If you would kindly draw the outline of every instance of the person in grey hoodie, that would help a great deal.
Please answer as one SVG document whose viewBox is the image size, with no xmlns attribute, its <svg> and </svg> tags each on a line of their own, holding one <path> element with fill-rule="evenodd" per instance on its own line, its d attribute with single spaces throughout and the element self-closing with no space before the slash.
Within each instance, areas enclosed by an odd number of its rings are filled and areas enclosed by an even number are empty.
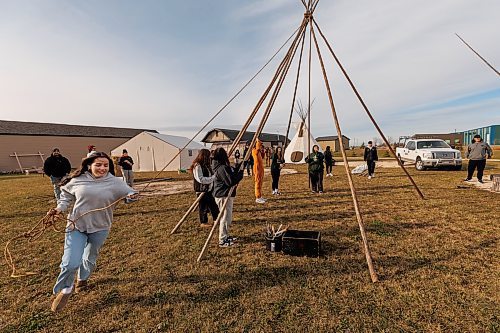
<svg viewBox="0 0 500 333">
<path fill-rule="evenodd" d="M 469 181 L 471 180 L 475 170 L 477 167 L 477 178 L 480 183 L 484 183 L 482 179 L 484 170 L 486 165 L 486 158 L 491 158 L 492 154 L 492 149 L 487 143 L 482 140 L 480 135 L 474 135 L 474 142 L 468 145 L 465 157 L 469 159 L 468 169 L 468 173 L 467 177 L 464 181 Z"/>
<path fill-rule="evenodd" d="M 127 202 L 136 201 L 138 194 L 121 179 L 114 176 L 108 171 L 111 164 L 109 156 L 101 152 L 95 152 L 83 159 L 80 167 L 61 183 L 62 192 L 57 207 L 49 210 L 49 215 L 56 215 L 66 211 L 74 204 L 68 216 L 68 224 L 65 235 L 64 250 L 60 266 L 61 270 L 53 290 L 56 295 L 51 307 L 52 311 L 58 312 L 65 306 L 73 290 L 77 293 L 84 290 L 87 286 L 87 281 L 95 267 L 98 253 L 109 233 L 113 218 L 114 203 L 123 198 Z M 73 288 L 76 273 L 78 273 L 76 286 Z M 75 221 L 74 225 L 69 221 Z"/>
<path fill-rule="evenodd" d="M 243 178 L 243 170 L 239 170 L 239 165 L 235 166 L 235 170 L 231 166 L 226 151 L 222 148 L 217 148 L 214 152 L 212 163 L 212 169 L 215 176 L 213 194 L 220 211 L 221 217 L 219 228 L 219 247 L 229 247 L 233 245 L 236 238 L 229 236 L 229 230 L 232 220 L 232 214 L 234 198 L 236 195 L 236 188 L 230 197 L 229 196 L 230 189 L 238 184 Z M 224 210 L 221 209 L 226 199 L 228 200 L 227 204 Z"/>
</svg>

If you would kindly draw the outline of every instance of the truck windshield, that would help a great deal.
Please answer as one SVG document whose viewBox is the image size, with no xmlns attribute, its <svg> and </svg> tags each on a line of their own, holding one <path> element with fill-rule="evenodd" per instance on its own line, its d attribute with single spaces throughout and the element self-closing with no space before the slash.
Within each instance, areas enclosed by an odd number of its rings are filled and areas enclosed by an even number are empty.
<svg viewBox="0 0 500 333">
<path fill-rule="evenodd" d="M 451 148 L 446 142 L 442 141 L 421 141 L 417 142 L 417 147 L 418 149 L 435 148 Z"/>
</svg>

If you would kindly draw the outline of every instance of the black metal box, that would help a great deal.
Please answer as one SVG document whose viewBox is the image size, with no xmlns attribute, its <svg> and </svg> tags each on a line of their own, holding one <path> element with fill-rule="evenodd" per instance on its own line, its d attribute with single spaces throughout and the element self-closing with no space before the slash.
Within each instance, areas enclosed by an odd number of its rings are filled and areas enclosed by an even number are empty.
<svg viewBox="0 0 500 333">
<path fill-rule="evenodd" d="M 319 231 L 315 231 L 288 230 L 283 234 L 282 241 L 282 252 L 289 255 L 300 256 L 317 257 L 320 255 L 321 247 L 321 235 Z"/>
</svg>

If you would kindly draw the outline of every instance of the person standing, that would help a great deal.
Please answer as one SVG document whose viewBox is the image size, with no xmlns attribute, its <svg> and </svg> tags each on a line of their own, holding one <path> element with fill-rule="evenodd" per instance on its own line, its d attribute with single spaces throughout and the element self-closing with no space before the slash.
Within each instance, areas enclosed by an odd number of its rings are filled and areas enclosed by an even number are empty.
<svg viewBox="0 0 500 333">
<path fill-rule="evenodd" d="M 246 161 L 244 161 L 244 169 L 248 170 L 247 171 L 247 175 L 249 176 L 252 174 L 253 170 L 254 161 L 252 156 L 250 153 L 249 159 Z M 245 158 L 249 149 L 249 146 L 250 145 L 246 144 L 244 149 L 243 158 Z"/>
<path fill-rule="evenodd" d="M 128 156 L 128 151 L 125 149 L 123 149 L 122 154 L 118 162 L 118 164 L 121 168 L 123 179 L 130 187 L 133 187 L 134 177 L 133 169 L 133 165 L 134 163 L 132 157 Z"/>
<path fill-rule="evenodd" d="M 236 188 L 230 197 L 229 196 L 230 189 L 241 181 L 243 177 L 243 170 L 238 171 L 231 168 L 227 153 L 223 148 L 217 148 L 215 151 L 212 162 L 212 169 L 215 176 L 213 194 L 221 215 L 219 230 L 219 247 L 228 247 L 233 246 L 236 239 L 229 234 L 229 228 L 232 222 L 232 215 L 234 199 L 236 195 Z M 224 210 L 222 208 L 226 199 L 228 201 Z"/>
<path fill-rule="evenodd" d="M 57 202 L 59 201 L 61 193 L 60 187 L 60 183 L 65 176 L 70 173 L 71 169 L 71 165 L 68 159 L 61 155 L 59 148 L 54 148 L 50 156 L 45 160 L 43 168 L 44 173 L 49 176 L 54 189 L 54 194 Z"/>
<path fill-rule="evenodd" d="M 482 140 L 480 135 L 474 135 L 474 142 L 468 145 L 465 157 L 469 159 L 467 179 L 466 177 L 465 181 L 469 181 L 471 180 L 475 170 L 477 167 L 477 178 L 480 183 L 484 183 L 482 179 L 484 170 L 486 165 L 486 158 L 490 159 L 492 157 L 493 153 L 492 149 L 487 143 Z"/>
<path fill-rule="evenodd" d="M 236 149 L 234 154 L 235 164 L 235 165 L 239 164 L 241 156 L 239 149 Z"/>
<path fill-rule="evenodd" d="M 211 152 L 207 149 L 201 149 L 192 164 L 190 168 L 193 174 L 194 182 L 194 190 L 198 196 L 203 194 L 203 196 L 200 200 L 198 205 L 200 222 L 201 226 L 208 226 L 208 212 L 210 212 L 214 221 L 217 219 L 219 213 L 219 209 L 212 192 L 213 190 L 213 183 L 216 177 L 213 174 L 211 166 Z"/>
<path fill-rule="evenodd" d="M 283 148 L 279 146 L 275 148 L 275 152 L 272 156 L 271 168 L 272 184 L 272 194 L 275 195 L 282 195 L 279 191 L 279 181 L 281 170 L 283 167 L 285 162 L 283 156 L 282 149 Z"/>
<path fill-rule="evenodd" d="M 265 156 L 265 151 L 263 145 L 261 141 L 257 139 L 256 145 L 252 150 L 252 155 L 254 163 L 253 169 L 255 186 L 255 192 L 256 202 L 261 204 L 267 202 L 262 196 L 262 188 L 264 176 L 264 164 L 263 159 Z"/>
<path fill-rule="evenodd" d="M 266 147 L 265 149 L 265 153 L 266 167 L 269 167 L 270 166 L 271 158 L 271 149 L 270 147 Z"/>
<path fill-rule="evenodd" d="M 51 311 L 57 312 L 63 309 L 74 289 L 76 294 L 88 288 L 87 282 L 96 266 L 98 254 L 109 233 L 113 218 L 113 210 L 117 205 L 111 205 L 122 197 L 127 202 L 135 201 L 139 194 L 121 180 L 109 174 L 110 157 L 106 154 L 99 151 L 82 160 L 80 167 L 62 182 L 62 191 L 61 198 L 56 208 L 49 210 L 48 215 L 58 215 L 67 210 L 73 205 L 71 212 L 68 216 L 68 221 L 76 221 L 72 229 L 69 223 L 65 234 L 64 251 L 60 266 L 61 270 L 52 292 L 57 295 L 51 304 Z M 74 287 L 74 281 L 77 273 L 77 281 Z"/>
<path fill-rule="evenodd" d="M 312 188 L 312 192 L 322 194 L 323 192 L 323 178 L 324 164 L 323 166 L 324 159 L 324 155 L 319 150 L 319 145 L 313 145 L 313 151 L 305 160 L 308 165 L 308 170 Z"/>
<path fill-rule="evenodd" d="M 326 177 L 332 177 L 333 157 L 330 146 L 327 146 L 324 155 L 325 159 L 326 173 Z"/>
<path fill-rule="evenodd" d="M 370 179 L 374 177 L 374 173 L 375 169 L 376 161 L 378 161 L 378 155 L 376 147 L 374 146 L 373 145 L 372 141 L 368 141 L 367 147 L 365 147 L 364 154 L 364 159 L 367 163 L 368 171 L 368 179 Z"/>
</svg>

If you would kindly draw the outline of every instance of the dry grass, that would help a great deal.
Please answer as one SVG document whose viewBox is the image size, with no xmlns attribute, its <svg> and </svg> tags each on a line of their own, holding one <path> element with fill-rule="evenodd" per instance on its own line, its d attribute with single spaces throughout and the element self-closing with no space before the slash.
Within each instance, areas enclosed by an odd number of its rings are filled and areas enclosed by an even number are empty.
<svg viewBox="0 0 500 333">
<path fill-rule="evenodd" d="M 178 234 L 169 237 L 169 232 L 193 200 L 193 193 L 160 197 L 149 197 L 132 205 L 121 205 L 116 211 L 112 232 L 100 255 L 98 267 L 92 279 L 93 289 L 83 294 L 73 295 L 65 312 L 55 315 L 50 313 L 51 289 L 57 275 L 63 240 L 62 235 L 50 233 L 34 244 L 17 243 L 14 252 L 22 268 L 38 269 L 40 275 L 12 280 L 5 265 L 0 278 L 0 326 L 2 332 L 167 332 L 496 332 L 500 331 L 499 195 L 470 188 L 458 188 L 465 172 L 434 171 L 412 172 L 428 199 L 419 201 L 398 169 L 381 169 L 373 180 L 355 177 L 373 256 L 381 282 L 372 285 L 360 246 L 360 237 L 348 187 L 342 167 L 334 167 L 335 177 L 325 179 L 326 195 L 313 197 L 307 191 L 307 177 L 302 167 L 298 174 L 283 176 L 281 186 L 285 195 L 258 206 L 254 203 L 251 179 L 245 178 L 239 191 L 235 206 L 233 234 L 240 237 L 240 247 L 221 250 L 214 245 L 201 265 L 194 263 L 208 232 L 199 227 L 194 213 Z M 51 189 L 48 179 L 40 176 L 0 176 L 0 201 L 0 243 L 25 230 L 51 207 Z M 266 252 L 263 243 L 263 229 L 266 223 L 291 223 L 294 228 L 321 230 L 324 256 L 316 259 L 292 257 Z M 264 187 L 270 189 L 270 179 L 266 178 Z M 169 177 L 180 177 L 168 172 Z M 498 163 L 494 172 L 500 172 Z"/>
</svg>

